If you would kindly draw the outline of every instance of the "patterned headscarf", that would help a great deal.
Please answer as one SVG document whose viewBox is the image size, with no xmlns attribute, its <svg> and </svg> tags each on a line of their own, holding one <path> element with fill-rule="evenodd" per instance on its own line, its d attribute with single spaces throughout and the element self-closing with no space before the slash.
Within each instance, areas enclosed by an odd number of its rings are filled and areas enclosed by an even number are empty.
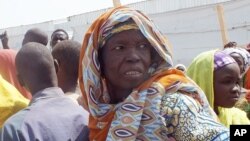
<svg viewBox="0 0 250 141">
<path fill-rule="evenodd" d="M 243 72 L 244 70 L 243 74 L 245 74 L 245 72 L 249 69 L 250 63 L 250 55 L 246 49 L 241 48 L 237 47 L 232 47 L 234 48 L 227 48 L 223 50 L 223 52 L 229 55 L 233 54 L 235 53 L 240 55 L 243 59 Z"/>
<path fill-rule="evenodd" d="M 99 39 L 99 47 L 102 48 L 105 44 L 107 40 L 115 34 L 119 33 L 123 31 L 130 30 L 139 30 L 139 28 L 136 24 L 131 21 L 130 23 L 130 21 L 126 21 L 126 22 L 118 24 L 108 28 L 105 28 L 103 29 L 101 37 Z"/>
<path fill-rule="evenodd" d="M 232 63 L 236 63 L 236 61 L 230 56 L 222 52 L 219 51 L 215 53 L 214 58 L 214 71 L 219 70 L 221 68 L 222 68 L 227 65 Z"/>
<path fill-rule="evenodd" d="M 154 48 L 165 61 L 166 64 L 170 67 L 172 67 L 172 59 L 168 42 L 166 39 L 159 31 L 153 23 L 153 22 L 140 12 L 136 10 L 125 7 L 118 7 L 120 8 L 113 9 L 107 12 L 94 22 L 87 32 L 85 36 L 81 53 L 81 61 L 79 70 L 80 74 L 79 78 L 81 83 L 83 83 L 83 90 L 84 96 L 89 96 L 90 99 L 84 97 L 85 99 L 92 100 L 84 104 L 85 108 L 93 115 L 99 117 L 104 115 L 108 112 L 107 109 L 112 109 L 109 104 L 107 108 L 106 105 L 100 109 L 98 103 L 107 103 L 109 98 L 108 93 L 105 93 L 106 84 L 102 80 L 100 72 L 100 66 L 98 58 L 98 51 L 113 34 L 126 30 L 133 29 L 139 29 L 142 33 L 148 40 Z M 131 19 L 135 22 L 131 24 Z M 129 24 L 126 25 L 127 20 Z M 120 24 L 124 22 L 125 24 Z M 115 26 L 120 25 L 117 27 Z"/>
</svg>

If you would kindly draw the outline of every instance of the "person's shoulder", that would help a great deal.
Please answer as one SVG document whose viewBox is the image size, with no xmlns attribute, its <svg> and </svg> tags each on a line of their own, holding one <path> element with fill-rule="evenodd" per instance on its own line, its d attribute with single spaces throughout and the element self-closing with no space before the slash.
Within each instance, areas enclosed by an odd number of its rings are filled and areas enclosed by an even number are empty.
<svg viewBox="0 0 250 141">
<path fill-rule="evenodd" d="M 233 116 L 233 123 L 236 124 L 250 124 L 250 120 L 248 119 L 247 114 L 246 112 L 238 108 L 234 107 L 232 108 L 230 108 L 231 113 Z"/>
<path fill-rule="evenodd" d="M 25 109 L 22 110 L 13 115 L 9 118 L 7 119 L 3 126 L 3 128 L 9 128 L 13 130 L 20 130 L 22 127 L 22 125 L 25 119 L 26 113 L 27 115 L 27 110 Z"/>
<path fill-rule="evenodd" d="M 231 113 L 235 116 L 244 117 L 248 118 L 247 117 L 247 116 L 246 112 L 236 107 L 231 107 L 233 108 L 230 108 Z"/>
<path fill-rule="evenodd" d="M 246 112 L 240 109 L 235 107 L 231 107 L 233 108 L 229 108 L 231 112 L 236 113 L 244 113 Z"/>
</svg>

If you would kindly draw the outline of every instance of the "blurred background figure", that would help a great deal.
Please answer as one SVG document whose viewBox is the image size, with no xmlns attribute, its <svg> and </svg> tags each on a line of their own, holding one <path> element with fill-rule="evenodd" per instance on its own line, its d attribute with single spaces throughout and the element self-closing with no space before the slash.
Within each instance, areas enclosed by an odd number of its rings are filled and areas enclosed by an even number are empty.
<svg viewBox="0 0 250 141">
<path fill-rule="evenodd" d="M 1 131 L 1 141 L 26 141 L 30 140 L 49 141 L 59 141 L 66 140 L 79 141 L 88 140 L 88 129 L 86 125 L 88 124 L 88 120 L 84 114 L 83 108 L 77 105 L 71 100 L 65 96 L 63 92 L 58 86 L 57 78 L 52 55 L 48 48 L 43 45 L 39 43 L 32 42 L 24 45 L 18 52 L 15 60 L 18 78 L 21 83 L 30 91 L 33 97 L 28 107 L 20 111 L 9 118 L 4 124 Z"/>
<path fill-rule="evenodd" d="M 25 97 L 29 99 L 33 98 L 29 91 L 24 88 L 19 82 L 17 78 L 15 63 L 15 59 L 17 51 L 12 49 L 8 46 L 8 36 L 6 30 L 5 33 L 1 35 L 3 40 L 1 40 L 4 48 L 7 48 L 5 49 L 0 49 L 0 73 L 5 80 L 6 80 L 18 89 L 19 92 Z M 23 39 L 22 44 L 23 45 L 30 42 L 35 42 L 40 43 L 46 46 L 48 42 L 48 36 L 45 32 L 38 28 L 30 28 L 25 34 Z"/>
<path fill-rule="evenodd" d="M 229 55 L 236 61 L 239 66 L 241 74 L 242 78 L 247 71 L 248 71 L 250 62 L 249 63 L 250 56 L 249 52 L 244 48 L 238 46 L 236 42 L 230 42 L 224 46 L 223 52 Z"/>
<path fill-rule="evenodd" d="M 79 42 L 70 40 L 65 40 L 56 44 L 54 48 L 52 50 L 52 54 L 56 65 L 56 69 L 58 80 L 58 86 L 63 90 L 67 97 L 71 98 L 74 102 L 80 105 L 82 105 L 81 94 L 78 84 L 78 70 L 80 53 L 81 45 Z"/>
<path fill-rule="evenodd" d="M 7 31 L 3 32 L 5 33 L 0 34 L 0 38 L 2 43 L 3 49 L 9 49 L 10 47 L 8 45 L 8 38 Z"/>
<path fill-rule="evenodd" d="M 0 49 L 0 74 L 3 78 L 4 79 L 14 86 L 22 95 L 28 99 L 31 99 L 32 96 L 31 95 L 24 87 L 22 87 L 18 81 L 16 74 L 15 63 L 15 61 L 16 51 L 10 48 L 8 44 L 8 35 L 6 30 L 2 35 L 1 33 L 1 40 L 3 47 L 3 49 Z"/>
<path fill-rule="evenodd" d="M 67 32 L 63 29 L 57 29 L 52 33 L 51 37 L 50 42 L 51 49 L 53 49 L 56 44 L 64 40 L 69 40 L 69 36 Z"/>
<path fill-rule="evenodd" d="M 27 43 L 31 42 L 35 42 L 43 44 L 45 47 L 48 43 L 48 37 L 47 33 L 42 30 L 38 28 L 32 28 L 30 29 L 25 33 L 24 38 L 22 42 L 22 46 Z"/>
</svg>

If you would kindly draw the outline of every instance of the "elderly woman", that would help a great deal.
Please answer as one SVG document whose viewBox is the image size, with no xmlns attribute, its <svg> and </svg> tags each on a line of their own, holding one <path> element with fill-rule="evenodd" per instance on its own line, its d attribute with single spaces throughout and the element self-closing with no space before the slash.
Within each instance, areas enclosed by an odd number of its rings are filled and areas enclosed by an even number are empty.
<svg viewBox="0 0 250 141">
<path fill-rule="evenodd" d="M 90 140 L 142 140 L 146 141 L 157 140 L 228 140 L 228 129 L 216 121 L 213 113 L 204 95 L 198 86 L 185 76 L 183 72 L 173 68 L 170 47 L 164 35 L 160 33 L 156 27 L 149 18 L 140 12 L 126 7 L 119 7 L 108 11 L 102 15 L 91 25 L 86 34 L 84 39 L 80 57 L 80 68 L 79 80 L 84 100 L 84 105 L 90 114 L 89 122 L 90 136 Z"/>
<path fill-rule="evenodd" d="M 221 123 L 228 127 L 233 124 L 250 124 L 250 122 L 247 117 L 245 112 L 239 109 L 234 107 L 236 103 L 240 97 L 240 86 L 241 70 L 239 66 L 235 60 L 230 56 L 223 51 L 213 50 L 211 51 L 203 52 L 194 59 L 189 67 L 187 71 L 188 76 L 190 76 L 203 90 L 207 97 L 211 107 L 213 107 L 214 111 L 215 111 L 219 118 Z"/>
</svg>

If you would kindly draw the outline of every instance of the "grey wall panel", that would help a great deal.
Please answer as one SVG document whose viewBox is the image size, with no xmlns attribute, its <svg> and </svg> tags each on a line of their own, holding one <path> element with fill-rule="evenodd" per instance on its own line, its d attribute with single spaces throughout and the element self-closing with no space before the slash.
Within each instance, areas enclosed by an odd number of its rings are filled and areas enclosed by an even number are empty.
<svg viewBox="0 0 250 141">
<path fill-rule="evenodd" d="M 250 42 L 250 1 L 248 0 L 149 0 L 127 5 L 146 12 L 159 28 L 169 39 L 173 46 L 173 50 L 174 58 L 173 56 L 174 63 L 182 63 L 188 66 L 193 58 L 200 53 L 204 51 L 222 47 L 222 43 L 216 9 L 215 7 L 217 3 L 223 4 L 225 11 L 225 18 L 228 31 L 229 39 L 237 42 L 241 45 L 244 45 Z M 84 35 L 86 31 L 93 21 L 107 9 L 102 10 L 100 10 L 72 16 L 62 19 L 36 24 L 13 27 L 5 29 L 0 29 L 0 33 L 7 29 L 10 39 L 10 46 L 17 50 L 21 47 L 21 42 L 26 31 L 34 26 L 42 29 L 47 32 L 49 37 L 54 30 L 58 28 L 62 28 L 69 32 L 72 38 L 82 43 Z M 1 43 L 0 48 L 2 48 Z"/>
</svg>

